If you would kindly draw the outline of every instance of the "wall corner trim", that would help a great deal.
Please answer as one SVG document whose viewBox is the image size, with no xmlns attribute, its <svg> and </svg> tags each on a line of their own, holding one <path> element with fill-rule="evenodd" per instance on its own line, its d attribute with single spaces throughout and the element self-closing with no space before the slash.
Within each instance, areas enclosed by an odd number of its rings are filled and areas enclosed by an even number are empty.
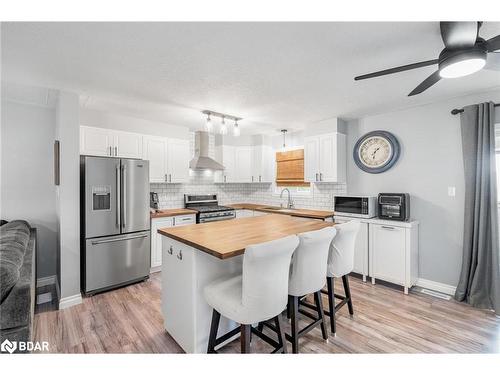
<svg viewBox="0 0 500 375">
<path fill-rule="evenodd" d="M 455 293 L 456 287 L 451 285 L 446 284 L 437 282 L 430 280 L 419 278 L 416 282 L 416 286 L 440 292 L 449 295 L 453 296 Z"/>
<path fill-rule="evenodd" d="M 82 302 L 82 298 L 81 294 L 77 294 L 75 295 L 74 295 L 62 298 L 59 301 L 59 310 L 65 309 L 75 305 L 81 304 Z"/>
</svg>

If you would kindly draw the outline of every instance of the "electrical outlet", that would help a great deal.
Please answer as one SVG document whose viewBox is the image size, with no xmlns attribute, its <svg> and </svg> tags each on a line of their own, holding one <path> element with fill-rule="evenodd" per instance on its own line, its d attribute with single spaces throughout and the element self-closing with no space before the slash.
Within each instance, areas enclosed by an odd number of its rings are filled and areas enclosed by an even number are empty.
<svg viewBox="0 0 500 375">
<path fill-rule="evenodd" d="M 448 196 L 453 197 L 455 197 L 456 193 L 456 188 L 453 186 L 449 186 L 448 189 Z"/>
</svg>

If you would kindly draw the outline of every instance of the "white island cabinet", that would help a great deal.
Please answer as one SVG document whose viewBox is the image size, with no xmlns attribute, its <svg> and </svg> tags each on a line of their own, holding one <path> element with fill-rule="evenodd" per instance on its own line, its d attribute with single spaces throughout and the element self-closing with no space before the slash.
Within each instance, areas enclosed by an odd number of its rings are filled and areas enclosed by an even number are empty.
<svg viewBox="0 0 500 375">
<path fill-rule="evenodd" d="M 222 260 L 192 247 L 170 238 L 163 236 L 162 253 L 163 258 L 162 269 L 162 311 L 164 318 L 164 328 L 187 353 L 206 353 L 212 314 L 212 308 L 205 302 L 203 291 L 205 286 L 223 276 L 241 272 L 242 266 L 242 256 Z M 220 336 L 235 328 L 237 324 L 221 316 L 218 334 Z"/>
</svg>

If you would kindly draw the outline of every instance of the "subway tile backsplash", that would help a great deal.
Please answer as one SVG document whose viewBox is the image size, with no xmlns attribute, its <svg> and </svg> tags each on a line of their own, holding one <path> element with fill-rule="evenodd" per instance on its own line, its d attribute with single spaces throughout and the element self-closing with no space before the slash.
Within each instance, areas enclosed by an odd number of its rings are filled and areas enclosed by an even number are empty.
<svg viewBox="0 0 500 375">
<path fill-rule="evenodd" d="M 189 183 L 181 184 L 154 183 L 150 184 L 150 190 L 158 193 L 160 209 L 184 207 L 184 194 L 218 194 L 219 204 L 246 203 L 252 203 L 274 205 L 286 204 L 286 193 L 281 200 L 274 183 L 238 183 L 216 184 L 214 182 L 213 172 L 209 171 L 194 171 L 190 170 L 190 178 Z M 346 194 L 346 184 L 340 183 L 323 183 L 319 184 L 311 184 L 311 190 L 310 194 L 292 193 L 292 197 L 297 208 L 311 208 L 328 210 L 333 209 L 333 195 L 339 195 Z M 214 158 L 214 139 L 211 135 L 209 145 L 209 155 Z M 190 142 L 191 154 L 194 154 L 194 133 L 192 133 Z"/>
</svg>

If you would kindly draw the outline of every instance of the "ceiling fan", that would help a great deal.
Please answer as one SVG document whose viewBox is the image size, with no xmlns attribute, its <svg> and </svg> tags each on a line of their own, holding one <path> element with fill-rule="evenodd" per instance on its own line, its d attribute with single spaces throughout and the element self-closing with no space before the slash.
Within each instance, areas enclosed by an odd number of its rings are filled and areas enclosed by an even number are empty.
<svg viewBox="0 0 500 375">
<path fill-rule="evenodd" d="M 487 69 L 500 70 L 500 35 L 485 40 L 478 35 L 482 22 L 440 22 L 440 28 L 441 34 L 445 47 L 440 53 L 438 59 L 424 61 L 379 71 L 355 77 L 356 81 L 400 72 L 438 64 L 438 69 L 415 88 L 408 96 L 418 95 L 436 83 L 442 78 L 453 78 L 465 76 L 481 70 L 484 66 Z M 488 64 L 486 64 L 488 55 Z"/>
</svg>

